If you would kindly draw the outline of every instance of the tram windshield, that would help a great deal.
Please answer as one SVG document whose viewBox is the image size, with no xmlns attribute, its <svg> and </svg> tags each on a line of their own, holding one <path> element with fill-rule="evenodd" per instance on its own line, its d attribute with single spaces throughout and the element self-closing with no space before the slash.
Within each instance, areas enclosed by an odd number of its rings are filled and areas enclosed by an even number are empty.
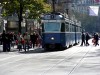
<svg viewBox="0 0 100 75">
<path fill-rule="evenodd" d="M 56 22 L 48 22 L 44 24 L 44 31 L 47 32 L 59 32 L 61 28 L 61 24 Z"/>
</svg>

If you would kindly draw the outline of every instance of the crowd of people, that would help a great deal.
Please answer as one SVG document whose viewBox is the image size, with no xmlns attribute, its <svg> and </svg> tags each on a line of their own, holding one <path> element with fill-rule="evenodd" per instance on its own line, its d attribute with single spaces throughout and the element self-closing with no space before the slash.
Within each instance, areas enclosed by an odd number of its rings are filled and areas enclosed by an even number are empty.
<svg viewBox="0 0 100 75">
<path fill-rule="evenodd" d="M 19 50 L 20 52 L 23 48 L 26 52 L 26 50 L 29 50 L 29 48 L 34 48 L 35 46 L 40 47 L 41 45 L 41 37 L 38 33 L 34 32 L 30 34 L 27 32 L 26 32 L 23 34 L 20 33 L 16 34 L 13 32 L 8 32 L 2 31 L 4 32 L 0 34 L 0 44 L 3 45 L 3 52 L 7 52 L 11 51 L 11 45 L 13 48 L 16 44 L 17 46 L 17 47 Z"/>
<path fill-rule="evenodd" d="M 92 41 L 93 45 L 95 46 L 99 45 L 99 37 L 98 33 L 95 33 L 91 36 L 93 37 L 91 37 L 87 31 L 87 33 L 83 33 L 82 31 L 81 39 L 82 41 L 81 42 L 81 46 L 85 45 L 83 46 L 89 46 L 90 45 L 88 41 L 90 38 L 92 38 Z"/>
<path fill-rule="evenodd" d="M 0 34 L 0 44 L 3 45 L 3 52 L 7 52 L 11 51 L 11 45 L 13 48 L 16 44 L 17 46 L 17 47 L 19 50 L 20 52 L 23 48 L 26 52 L 26 50 L 29 50 L 29 48 L 34 48 L 36 45 L 36 47 L 40 47 L 42 43 L 42 40 L 40 35 L 36 32 L 34 32 L 30 34 L 27 32 L 23 34 L 20 33 L 16 34 L 13 32 L 8 32 L 2 31 L 4 32 Z M 82 40 L 81 45 L 81 46 L 85 45 L 83 46 L 89 46 L 90 45 L 88 41 L 91 37 L 90 37 L 89 33 L 86 33 L 82 32 L 81 39 Z M 92 42 L 94 46 L 95 44 L 95 46 L 99 45 L 98 40 L 99 40 L 99 36 L 98 33 L 94 33 L 92 37 Z"/>
</svg>

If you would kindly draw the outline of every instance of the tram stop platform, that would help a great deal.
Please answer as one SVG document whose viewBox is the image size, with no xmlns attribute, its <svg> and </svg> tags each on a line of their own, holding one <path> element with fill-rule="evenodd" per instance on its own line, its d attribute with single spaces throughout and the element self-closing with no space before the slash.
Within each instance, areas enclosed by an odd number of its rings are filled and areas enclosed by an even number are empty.
<svg viewBox="0 0 100 75">
<path fill-rule="evenodd" d="M 21 53 L 17 51 L 13 52 L 1 52 L 0 55 L 0 75 L 100 75 L 100 39 L 99 42 L 99 46 L 94 46 L 92 43 L 92 39 L 89 40 L 90 45 L 88 46 L 80 46 L 80 44 L 67 49 L 63 51 L 44 52 L 43 49 L 37 49 L 35 52 L 35 48 L 33 51 L 24 53 Z"/>
</svg>

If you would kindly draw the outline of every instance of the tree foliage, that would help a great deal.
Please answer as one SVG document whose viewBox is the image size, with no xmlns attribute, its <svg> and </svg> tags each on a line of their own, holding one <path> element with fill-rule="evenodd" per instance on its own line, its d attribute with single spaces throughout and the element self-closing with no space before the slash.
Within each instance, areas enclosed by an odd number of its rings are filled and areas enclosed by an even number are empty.
<svg viewBox="0 0 100 75">
<path fill-rule="evenodd" d="M 22 33 L 21 32 L 22 28 L 21 30 L 21 24 L 23 17 L 23 14 L 26 14 L 27 9 L 28 10 L 27 14 L 28 14 L 27 18 L 34 19 L 39 19 L 39 16 L 43 13 L 52 11 L 51 10 L 51 6 L 45 2 L 47 1 L 45 0 L 2 0 L 1 2 L 3 10 L 2 12 L 2 16 L 6 16 L 4 17 L 15 15 L 16 14 L 18 18 L 19 22 L 18 20 L 19 25 L 18 32 Z M 25 18 L 27 16 L 25 15 L 24 15 Z"/>
<path fill-rule="evenodd" d="M 20 15 L 20 8 L 22 10 L 22 14 L 25 14 L 26 10 L 29 10 L 29 18 L 31 18 L 35 19 L 39 17 L 41 13 L 50 12 L 51 10 L 51 6 L 45 2 L 47 1 L 45 0 L 3 0 L 1 1 L 4 11 L 2 12 L 3 16 L 5 16 L 12 15 L 16 13 L 19 17 Z"/>
</svg>

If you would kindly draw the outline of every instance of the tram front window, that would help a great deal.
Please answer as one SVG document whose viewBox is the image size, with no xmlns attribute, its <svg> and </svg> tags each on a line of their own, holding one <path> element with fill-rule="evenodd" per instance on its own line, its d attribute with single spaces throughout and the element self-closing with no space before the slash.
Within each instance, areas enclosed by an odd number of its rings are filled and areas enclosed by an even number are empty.
<svg viewBox="0 0 100 75">
<path fill-rule="evenodd" d="M 60 23 L 52 22 L 47 22 L 49 23 L 45 23 L 44 26 L 44 31 L 47 32 L 60 32 L 61 26 L 61 24 Z"/>
</svg>

